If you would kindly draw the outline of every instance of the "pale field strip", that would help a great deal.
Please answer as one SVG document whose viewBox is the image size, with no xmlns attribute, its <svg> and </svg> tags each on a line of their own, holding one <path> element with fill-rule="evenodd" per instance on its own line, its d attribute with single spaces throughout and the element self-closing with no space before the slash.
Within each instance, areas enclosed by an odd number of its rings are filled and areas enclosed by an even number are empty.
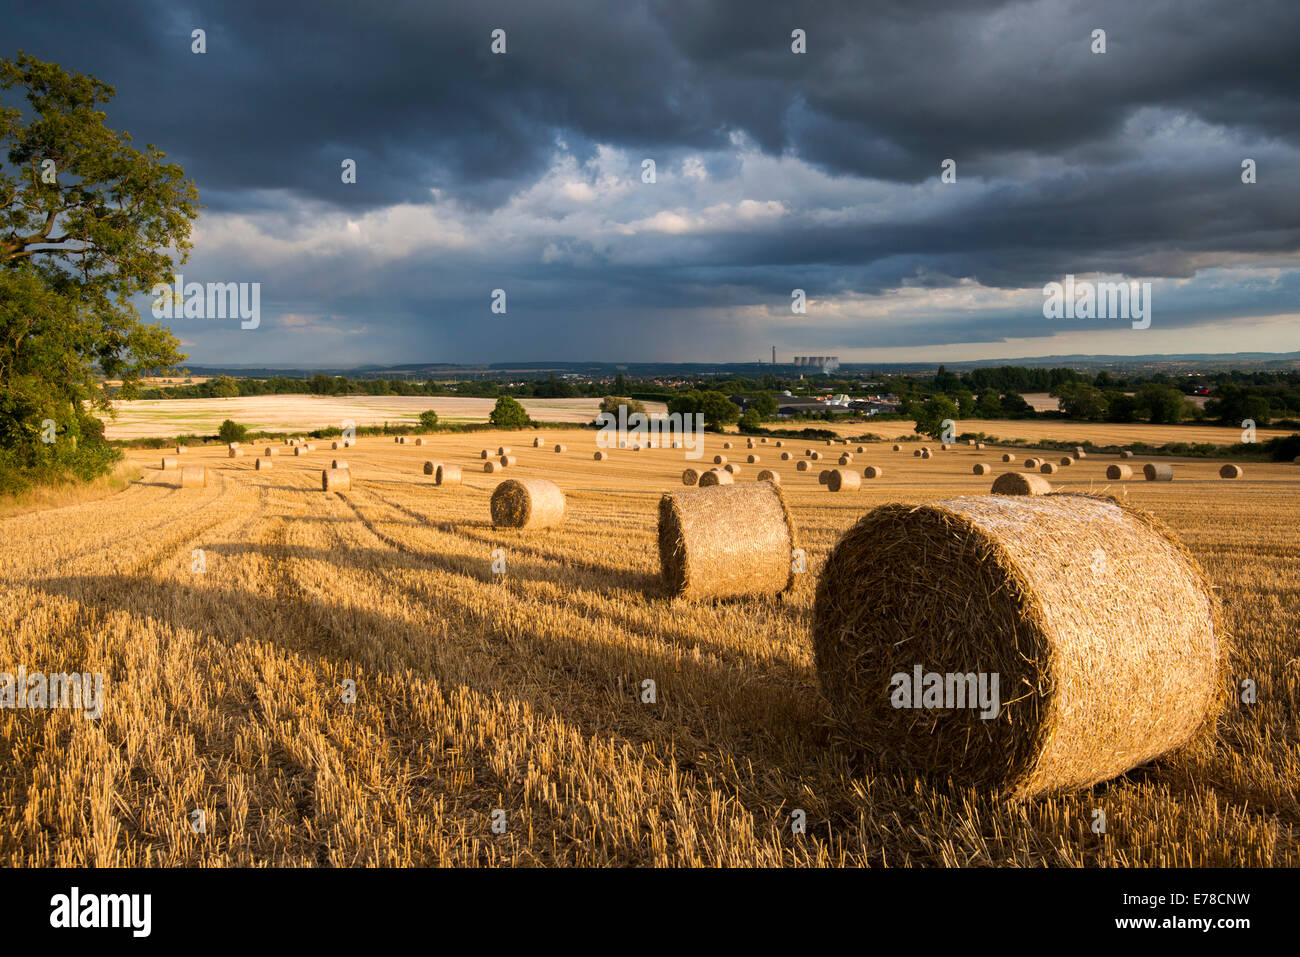
<svg viewBox="0 0 1300 957">
<path fill-rule="evenodd" d="M 361 426 L 416 424 L 420 413 L 431 409 L 447 422 L 485 423 L 497 400 L 489 398 L 422 396 L 356 396 L 269 395 L 244 397 L 203 399 L 121 400 L 112 403 L 117 417 L 105 417 L 106 435 L 109 439 L 168 437 L 185 434 L 215 434 L 222 421 L 232 419 L 257 431 L 308 431 L 329 427 L 340 428 L 345 420 Z M 599 411 L 599 398 L 545 399 L 524 398 L 520 402 L 534 420 L 578 424 L 593 422 Z M 666 413 L 664 403 L 645 403 L 648 412 Z"/>
<path fill-rule="evenodd" d="M 1093 455 L 1049 478 L 1058 489 L 1116 494 L 1168 521 L 1207 567 L 1240 647 L 1235 672 L 1258 681 L 1260 704 L 1228 714 L 1219 743 L 1174 756 L 1096 789 L 1007 808 L 976 792 L 947 793 L 868 771 L 827 719 L 814 673 L 808 625 L 817 570 L 836 539 L 872 505 L 985 493 L 1003 466 L 1000 450 L 960 447 L 925 461 L 874 443 L 851 466 L 884 465 L 885 475 L 854 492 L 831 494 L 815 481 L 828 459 L 796 472 L 803 448 L 839 453 L 818 442 L 786 439 L 787 463 L 774 444 L 725 452 L 748 483 L 765 467 L 779 472 L 810 568 L 786 599 L 690 604 L 658 597 L 655 527 L 659 494 L 679 487 L 683 467 L 706 468 L 723 440 L 708 435 L 702 461 L 673 450 L 609 450 L 610 460 L 595 463 L 593 430 L 543 430 L 544 448 L 531 447 L 532 432 L 429 435 L 426 447 L 363 437 L 353 449 L 278 456 L 267 472 L 217 446 L 187 450 L 183 462 L 209 468 L 208 488 L 179 490 L 155 451 L 129 451 L 144 480 L 112 498 L 1 520 L 0 669 L 103 670 L 108 677 L 105 717 L 0 712 L 0 859 L 10 864 L 864 865 L 1300 865 L 1300 709 L 1289 697 L 1300 684 L 1300 550 L 1292 522 L 1300 465 L 1247 463 L 1244 479 L 1221 481 L 1214 460 L 1174 459 L 1174 483 L 1106 482 L 1111 455 Z M 542 533 L 493 529 L 487 499 L 499 480 L 519 476 L 550 477 L 568 494 L 565 525 Z M 321 493 L 320 468 L 344 458 L 355 476 L 351 491 Z M 462 466 L 464 486 L 438 489 L 421 470 L 426 459 Z M 510 445 L 519 465 L 486 475 L 478 449 Z M 1105 808 L 1110 828 L 1104 840 L 1089 831 L 1092 808 Z M 790 835 L 789 811 L 805 809 L 810 833 Z M 507 809 L 508 834 L 492 835 L 488 815 Z M 657 681 L 658 704 L 639 702 L 642 679 Z M 193 834 L 188 814 L 206 810 L 207 834 Z M 497 547 L 508 560 L 504 580 L 489 568 Z M 341 702 L 343 679 L 357 682 L 356 703 Z M 192 572 L 193 549 L 204 550 L 207 571 Z M 980 460 L 995 466 L 992 476 L 970 474 Z"/>
</svg>

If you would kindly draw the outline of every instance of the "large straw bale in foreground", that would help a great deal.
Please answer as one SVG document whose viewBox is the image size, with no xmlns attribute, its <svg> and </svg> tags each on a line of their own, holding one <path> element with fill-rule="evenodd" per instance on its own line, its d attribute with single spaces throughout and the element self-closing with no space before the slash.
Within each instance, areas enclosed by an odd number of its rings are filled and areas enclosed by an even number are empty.
<svg viewBox="0 0 1300 957">
<path fill-rule="evenodd" d="M 1007 472 L 999 476 L 995 480 L 991 489 L 992 494 L 1013 495 L 1042 495 L 1050 493 L 1052 489 L 1050 483 L 1039 475 L 1029 473 Z"/>
<path fill-rule="evenodd" d="M 202 466 L 186 466 L 181 469 L 181 477 L 180 485 L 182 488 L 193 487 L 204 487 L 207 483 L 206 469 Z"/>
<path fill-rule="evenodd" d="M 351 474 L 348 468 L 331 468 L 323 470 L 321 474 L 322 490 L 327 491 L 346 490 L 351 488 Z"/>
<path fill-rule="evenodd" d="M 565 497 L 561 489 L 550 480 L 538 478 L 508 479 L 500 483 L 493 492 L 490 502 L 490 512 L 494 526 L 529 529 L 554 527 L 562 524 L 565 510 Z"/>
<path fill-rule="evenodd" d="M 658 535 L 663 582 L 670 594 L 687 598 L 719 598 L 787 592 L 794 584 L 792 553 L 796 546 L 794 530 L 779 486 L 767 480 L 743 485 L 681 490 L 665 494 L 660 501 Z"/>
<path fill-rule="evenodd" d="M 840 723 L 889 770 L 995 791 L 1012 800 L 1093 785 L 1159 757 L 1209 730 L 1226 696 L 1226 645 L 1212 593 L 1196 563 L 1164 527 L 1108 498 L 1054 494 L 1042 498 L 969 497 L 921 505 L 885 505 L 869 513 L 843 537 L 829 556 L 818 584 L 813 612 L 814 650 L 822 687 Z M 998 709 L 962 706 L 956 695 L 982 674 L 990 691 L 994 674 L 998 675 Z M 916 675 L 938 674 L 940 697 L 909 706 L 901 692 L 932 682 Z"/>
</svg>

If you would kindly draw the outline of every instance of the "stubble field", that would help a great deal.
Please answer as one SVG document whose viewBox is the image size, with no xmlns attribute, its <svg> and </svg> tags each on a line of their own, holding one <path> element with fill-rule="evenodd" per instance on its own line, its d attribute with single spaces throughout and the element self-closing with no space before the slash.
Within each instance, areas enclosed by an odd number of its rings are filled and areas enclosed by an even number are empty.
<svg viewBox="0 0 1300 957">
<path fill-rule="evenodd" d="M 926 461 L 874 444 L 853 465 L 884 464 L 885 478 L 833 495 L 767 444 L 737 480 L 753 482 L 760 467 L 779 470 L 809 566 L 787 598 L 691 604 L 660 596 L 655 526 L 659 493 L 680 486 L 683 452 L 611 450 L 609 461 L 593 462 L 593 431 L 545 431 L 546 447 L 531 448 L 532 433 L 431 436 L 423 447 L 363 438 L 353 450 L 278 456 L 268 472 L 215 446 L 187 450 L 185 463 L 208 466 L 208 487 L 181 489 L 153 451 L 128 454 L 144 479 L 108 498 L 0 519 L 0 670 L 104 672 L 107 704 L 96 721 L 71 711 L 0 711 L 0 862 L 21 865 L 1300 865 L 1300 544 L 1293 521 L 1300 466 L 1247 464 L 1244 479 L 1221 481 L 1213 460 L 1175 460 L 1174 483 L 1105 482 L 1110 456 L 1092 456 L 1052 477 L 1057 487 L 1123 496 L 1171 524 L 1207 569 L 1238 645 L 1232 674 L 1257 682 L 1258 702 L 1229 710 L 1216 739 L 1087 791 L 1006 807 L 975 791 L 949 790 L 880 773 L 829 721 L 814 672 L 808 624 L 817 571 L 836 538 L 873 505 L 987 493 L 992 477 L 971 475 L 971 464 L 1001 457 L 963 447 Z M 502 477 L 548 476 L 569 496 L 565 526 L 547 531 L 503 531 L 490 526 L 487 498 Z M 465 466 L 464 487 L 436 489 L 420 469 L 426 459 Z M 355 477 L 350 491 L 320 492 L 320 468 L 345 457 Z M 511 445 L 520 463 L 503 473 L 483 474 L 478 449 Z M 791 833 L 792 810 L 806 812 L 807 834 Z M 1092 833 L 1095 809 L 1106 813 L 1106 834 Z M 642 702 L 643 680 L 655 681 L 656 702 Z"/>
</svg>

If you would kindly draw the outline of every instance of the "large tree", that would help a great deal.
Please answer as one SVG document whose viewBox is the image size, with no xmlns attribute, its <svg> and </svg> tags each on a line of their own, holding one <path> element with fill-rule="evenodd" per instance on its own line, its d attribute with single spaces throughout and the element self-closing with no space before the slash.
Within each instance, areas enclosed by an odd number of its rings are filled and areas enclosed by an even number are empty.
<svg viewBox="0 0 1300 957">
<path fill-rule="evenodd" d="M 0 467 L 18 471 L 95 472 L 107 466 L 99 424 L 91 411 L 109 406 L 102 379 L 121 379 L 123 394 L 130 397 L 142 375 L 170 368 L 184 359 L 169 329 L 142 321 L 130 298 L 158 283 L 170 283 L 174 269 L 188 257 L 190 229 L 199 209 L 197 187 L 155 147 L 133 148 L 129 133 L 108 128 L 102 106 L 115 96 L 112 86 L 21 53 L 14 59 L 0 58 Z"/>
</svg>

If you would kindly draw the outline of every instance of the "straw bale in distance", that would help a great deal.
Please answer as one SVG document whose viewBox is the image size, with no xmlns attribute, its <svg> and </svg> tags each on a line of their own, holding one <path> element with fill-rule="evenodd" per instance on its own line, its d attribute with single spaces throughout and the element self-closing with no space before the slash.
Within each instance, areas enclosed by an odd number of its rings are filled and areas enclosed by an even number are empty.
<svg viewBox="0 0 1300 957">
<path fill-rule="evenodd" d="M 781 484 L 781 478 L 779 474 L 771 470 L 765 469 L 759 472 L 757 476 L 757 481 L 768 481 L 777 484 Z"/>
<path fill-rule="evenodd" d="M 425 438 L 416 438 L 414 442 L 415 446 L 422 446 L 426 444 Z"/>
<path fill-rule="evenodd" d="M 1052 492 L 1052 487 L 1048 481 L 1039 475 L 1029 473 L 1007 472 L 997 476 L 990 491 L 994 494 L 1011 495 L 1044 495 Z"/>
<path fill-rule="evenodd" d="M 929 450 L 925 450 L 921 452 L 920 457 L 925 460 L 932 458 L 932 454 Z"/>
<path fill-rule="evenodd" d="M 681 490 L 665 494 L 660 501 L 658 535 L 663 583 L 670 594 L 688 599 L 719 598 L 785 593 L 793 586 L 795 578 L 791 560 L 797 539 L 779 486 L 767 480 L 738 486 Z"/>
<path fill-rule="evenodd" d="M 512 454 L 511 448 L 503 445 L 498 448 L 497 453 L 498 456 L 508 455 Z"/>
<path fill-rule="evenodd" d="M 913 451 L 914 456 L 919 458 L 922 454 L 922 449 L 918 448 Z"/>
<path fill-rule="evenodd" d="M 1072 456 L 1065 456 L 1060 459 L 1059 465 L 1064 466 L 1070 466 L 1074 464 L 1075 460 Z"/>
<path fill-rule="evenodd" d="M 556 444 L 554 448 L 554 453 L 562 453 L 567 451 L 567 446 L 563 444 Z"/>
<path fill-rule="evenodd" d="M 780 459 L 783 461 L 789 461 L 792 457 L 791 453 L 787 451 L 783 451 L 780 455 Z"/>
<path fill-rule="evenodd" d="M 502 469 L 503 467 L 498 461 L 490 459 L 483 464 L 483 471 L 486 473 L 494 473 Z"/>
<path fill-rule="evenodd" d="M 799 460 L 796 464 L 796 470 L 801 472 L 810 470 L 809 462 L 806 460 Z"/>
<path fill-rule="evenodd" d="M 486 460 L 492 457 L 491 449 L 485 449 L 480 450 L 480 459 Z"/>
<path fill-rule="evenodd" d="M 180 484 L 181 488 L 192 487 L 204 487 L 207 483 L 206 469 L 202 466 L 186 466 L 181 469 Z"/>
<path fill-rule="evenodd" d="M 720 455 L 715 455 L 713 461 L 715 465 L 723 465 L 728 461 L 727 456 L 719 454 Z"/>
<path fill-rule="evenodd" d="M 255 462 L 255 470 L 261 470 L 270 469 L 273 463 L 270 457 L 257 458 Z"/>
<path fill-rule="evenodd" d="M 596 451 L 593 456 L 593 460 L 598 461 L 604 461 L 607 457 L 607 453 L 603 451 Z"/>
<path fill-rule="evenodd" d="M 853 458 L 852 454 L 848 453 L 844 453 L 839 458 L 837 462 L 838 466 L 844 466 L 852 464 Z"/>
<path fill-rule="evenodd" d="M 351 483 L 350 470 L 330 468 L 321 471 L 322 491 L 333 491 L 350 489 Z"/>
<path fill-rule="evenodd" d="M 237 448 L 231 448 L 228 452 L 228 457 L 231 458 L 239 457 L 243 457 L 245 454 L 244 450 Z"/>
<path fill-rule="evenodd" d="M 336 440 L 331 443 L 331 450 L 338 450 L 344 447 L 343 443 Z"/>
<path fill-rule="evenodd" d="M 278 455 L 279 451 L 278 447 L 272 446 L 267 446 L 265 449 L 265 456 L 269 457 Z"/>
<path fill-rule="evenodd" d="M 539 436 L 534 438 L 533 443 L 533 447 L 538 448 L 543 446 L 543 439 Z"/>
<path fill-rule="evenodd" d="M 344 469 L 348 468 L 347 460 L 335 459 L 331 461 L 330 469 Z"/>
<path fill-rule="evenodd" d="M 176 455 L 181 455 L 187 451 L 187 446 L 177 445 L 174 450 Z"/>
<path fill-rule="evenodd" d="M 809 458 L 814 461 L 819 461 L 822 457 L 822 452 L 814 451 L 810 454 Z"/>
<path fill-rule="evenodd" d="M 682 471 L 682 483 L 686 486 L 698 486 L 700 479 L 700 472 L 693 468 L 688 467 Z"/>
<path fill-rule="evenodd" d="M 776 448 L 780 448 L 784 446 L 783 440 L 776 440 L 774 444 Z"/>
<path fill-rule="evenodd" d="M 751 464 L 756 464 L 760 462 L 760 456 L 755 454 L 751 454 L 747 456 L 747 462 Z"/>
<path fill-rule="evenodd" d="M 980 475 L 984 475 L 988 474 L 992 471 L 992 467 L 985 463 L 976 463 L 973 467 L 973 474 Z"/>
<path fill-rule="evenodd" d="M 1172 465 L 1168 464 L 1160 464 L 1148 463 L 1143 466 L 1143 470 L 1144 476 L 1147 481 L 1172 481 L 1173 477 L 1173 472 Z"/>
<path fill-rule="evenodd" d="M 856 454 L 862 454 L 866 452 L 866 447 L 859 444 L 856 448 Z"/>
<path fill-rule="evenodd" d="M 1056 464 L 1044 462 L 1038 470 L 1043 474 L 1054 474 L 1059 468 Z"/>
<path fill-rule="evenodd" d="M 1043 464 L 1043 459 L 1032 457 L 1025 461 L 1024 468 L 1028 470 L 1035 470 Z"/>
<path fill-rule="evenodd" d="M 732 448 L 732 443 L 728 441 L 723 443 L 721 447 L 725 450 L 728 450 Z"/>
<path fill-rule="evenodd" d="M 868 479 L 874 479 L 882 477 L 883 473 L 883 468 L 878 466 L 867 466 L 863 472 L 863 476 Z"/>
<path fill-rule="evenodd" d="M 902 446 L 899 444 L 894 444 L 891 450 L 897 452 L 902 450 Z"/>
<path fill-rule="evenodd" d="M 740 474 L 741 470 L 739 465 L 732 463 L 728 463 L 721 468 L 734 476 Z"/>
<path fill-rule="evenodd" d="M 455 466 L 440 464 L 437 468 L 435 474 L 435 485 L 441 486 L 448 485 L 457 485 L 461 484 L 462 476 L 461 467 Z"/>
<path fill-rule="evenodd" d="M 1005 463 L 1014 463 L 1016 460 L 1016 456 L 1011 453 L 1004 453 L 1001 460 Z"/>
<path fill-rule="evenodd" d="M 517 465 L 517 456 L 507 454 L 503 454 L 499 460 L 502 467 L 507 467 Z"/>
<path fill-rule="evenodd" d="M 179 468 L 179 459 L 175 456 L 164 456 L 161 460 L 161 469 L 166 470 L 173 470 Z"/>
<path fill-rule="evenodd" d="M 699 486 L 731 485 L 735 483 L 732 473 L 726 471 L 718 468 L 712 468 L 702 473 L 700 477 Z"/>
<path fill-rule="evenodd" d="M 565 497 L 562 490 L 552 481 L 541 478 L 507 479 L 496 486 L 490 501 L 490 512 L 494 526 L 502 527 L 536 529 L 554 527 L 562 524 L 565 510 Z"/>
<path fill-rule="evenodd" d="M 836 492 L 854 490 L 860 488 L 861 478 L 855 470 L 838 468 L 829 471 L 826 484 L 829 491 Z"/>
<path fill-rule="evenodd" d="M 1243 468 L 1237 465 L 1229 463 L 1222 466 L 1219 471 L 1220 477 L 1226 479 L 1233 479 L 1241 477 L 1243 473 Z"/>
<path fill-rule="evenodd" d="M 819 472 L 818 479 L 818 483 L 825 486 L 829 480 L 830 474 L 832 470 L 824 469 Z"/>
<path fill-rule="evenodd" d="M 1120 458 L 1125 459 L 1132 458 L 1134 453 L 1129 450 L 1124 450 L 1120 452 Z"/>
<path fill-rule="evenodd" d="M 1128 771 L 1210 733 L 1225 696 L 1227 647 L 1214 597 L 1199 566 L 1166 528 L 1108 498 L 1062 494 L 1035 498 L 969 497 L 920 505 L 883 505 L 860 520 L 831 551 L 819 580 L 812 613 L 815 661 L 822 688 L 841 727 L 891 773 L 925 777 L 1015 800 L 1087 787 Z M 999 707 L 995 716 L 977 706 L 951 707 L 895 707 L 921 681 L 916 673 L 940 674 L 940 704 L 957 704 L 957 692 L 976 691 L 979 676 L 999 675 Z"/>
<path fill-rule="evenodd" d="M 441 464 L 433 461 L 426 461 L 423 466 L 423 474 L 427 475 L 431 475 L 435 474 L 438 465 Z"/>
<path fill-rule="evenodd" d="M 1106 476 L 1107 480 L 1122 480 L 1131 478 L 1133 474 L 1132 468 L 1128 465 L 1112 464 L 1107 467 Z"/>
</svg>

